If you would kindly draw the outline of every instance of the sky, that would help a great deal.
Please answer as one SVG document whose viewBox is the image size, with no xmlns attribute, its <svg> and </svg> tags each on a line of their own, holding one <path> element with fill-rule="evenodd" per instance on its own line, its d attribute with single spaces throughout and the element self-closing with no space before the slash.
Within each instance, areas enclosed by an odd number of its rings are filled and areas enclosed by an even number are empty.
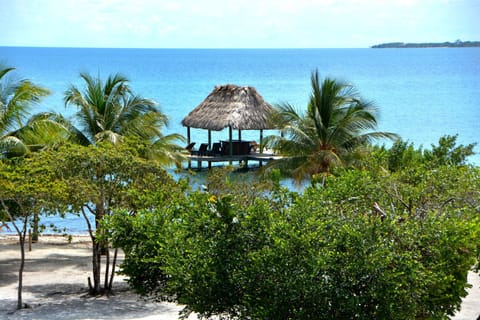
<svg viewBox="0 0 480 320">
<path fill-rule="evenodd" d="M 462 40 L 480 41 L 480 0 L 259 0 L 40 0 L 0 0 L 0 46 L 88 47 L 141 48 L 365 48 L 376 44 L 388 42 L 438 42 Z"/>
</svg>

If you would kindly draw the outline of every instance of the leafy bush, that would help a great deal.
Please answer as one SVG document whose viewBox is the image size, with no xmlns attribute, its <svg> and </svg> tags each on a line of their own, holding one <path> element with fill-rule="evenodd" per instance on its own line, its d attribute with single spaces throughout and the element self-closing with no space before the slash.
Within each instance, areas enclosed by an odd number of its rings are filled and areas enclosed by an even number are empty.
<svg viewBox="0 0 480 320">
<path fill-rule="evenodd" d="M 457 141 L 458 135 L 447 135 L 440 137 L 437 144 L 432 144 L 430 149 L 415 148 L 413 143 L 399 139 L 388 150 L 384 147 L 373 147 L 373 151 L 371 155 L 374 159 L 382 164 L 384 168 L 392 172 L 400 171 L 409 168 L 413 168 L 425 165 L 429 168 L 444 166 L 461 166 L 467 164 L 467 157 L 475 154 L 474 149 L 477 144 L 473 143 L 466 145 L 461 144 L 457 146 Z"/>
<path fill-rule="evenodd" d="M 415 170 L 416 179 L 408 180 L 404 171 L 381 176 L 358 170 L 350 170 L 328 178 L 323 188 L 308 187 L 302 195 L 277 191 L 265 196 L 242 193 L 249 201 L 235 199 L 236 193 L 223 195 L 198 192 L 184 194 L 172 205 L 158 207 L 154 213 L 144 213 L 126 217 L 121 232 L 130 235 L 126 243 L 120 243 L 127 253 L 123 272 L 130 276 L 132 283 L 140 284 L 144 293 L 152 293 L 161 298 L 170 295 L 186 306 L 185 315 L 192 311 L 204 316 L 219 315 L 233 319 L 447 319 L 459 306 L 465 291 L 467 272 L 475 262 L 480 232 L 478 195 L 480 191 L 478 168 L 442 166 L 430 171 L 421 166 Z"/>
</svg>

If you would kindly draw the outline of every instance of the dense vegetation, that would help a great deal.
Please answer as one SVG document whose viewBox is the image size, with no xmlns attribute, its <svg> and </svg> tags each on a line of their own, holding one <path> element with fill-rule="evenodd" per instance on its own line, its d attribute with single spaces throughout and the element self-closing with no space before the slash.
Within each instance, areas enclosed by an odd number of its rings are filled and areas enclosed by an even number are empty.
<svg viewBox="0 0 480 320">
<path fill-rule="evenodd" d="M 85 75 L 86 88 L 83 94 L 75 86 L 66 92 L 66 103 L 78 106 L 82 127 L 78 129 L 56 116 L 48 115 L 36 118 L 51 125 L 35 125 L 29 137 L 56 132 L 54 140 L 45 140 L 35 148 L 28 147 L 26 135 L 15 135 L 16 131 L 2 131 L 3 139 L 14 137 L 26 146 L 16 155 L 10 145 L 4 144 L 0 164 L 0 219 L 12 221 L 19 236 L 22 251 L 27 225 L 36 216 L 56 212 L 76 211 L 86 217 L 88 212 L 94 214 L 96 227 L 88 225 L 92 242 L 93 283 L 89 283 L 91 294 L 111 292 L 117 248 L 122 249 L 126 256 L 120 270 L 138 292 L 157 299 L 173 299 L 185 305 L 184 316 L 194 311 L 202 317 L 217 315 L 232 319 L 445 319 L 458 309 L 465 293 L 467 272 L 478 262 L 480 247 L 480 169 L 467 163 L 468 156 L 473 154 L 474 145 L 457 145 L 456 136 L 445 136 L 429 149 L 417 148 L 409 142 L 398 140 L 389 148 L 370 145 L 370 138 L 394 136 L 374 131 L 376 121 L 372 106 L 351 94 L 350 87 L 331 79 L 321 82 L 315 72 L 312 76 L 312 94 L 306 115 L 299 115 L 291 108 L 279 108 L 278 119 L 288 136 L 270 138 L 271 146 L 287 155 L 301 142 L 311 147 L 302 156 L 308 162 L 287 161 L 252 174 L 242 174 L 223 169 L 209 171 L 204 190 L 190 190 L 188 179 L 174 180 L 161 165 L 177 161 L 176 147 L 156 129 L 154 123 L 165 124 L 163 115 L 148 100 L 133 96 L 123 77 L 112 76 L 105 83 Z M 286 174 L 311 183 L 300 192 L 282 187 L 281 178 Z M 101 253 L 106 254 L 106 270 L 100 273 Z M 19 286 L 19 309 L 21 305 L 23 250 Z M 11 101 L 12 94 L 4 96 L 1 101 Z M 23 229 L 17 227 L 18 218 L 23 220 Z M 115 248 L 111 262 L 109 250 Z"/>
<path fill-rule="evenodd" d="M 112 243 L 125 249 L 126 259 L 121 271 L 130 277 L 130 284 L 140 292 L 160 298 L 174 297 L 187 306 L 186 312 L 193 311 L 205 316 L 218 314 L 237 319 L 444 319 L 458 308 L 465 293 L 466 274 L 475 262 L 478 254 L 480 199 L 480 171 L 475 167 L 441 164 L 440 158 L 459 147 L 453 146 L 442 155 L 430 158 L 431 151 L 416 150 L 417 163 L 395 171 L 386 170 L 389 159 L 400 154 L 397 148 L 375 150 L 372 155 L 371 169 L 342 169 L 328 177 L 324 185 L 307 187 L 301 194 L 283 189 L 273 180 L 257 189 L 254 181 L 232 182 L 230 176 L 223 173 L 212 174 L 208 181 L 215 181 L 216 189 L 212 191 L 182 193 L 175 200 L 158 208 L 131 215 L 124 212 L 111 216 Z M 245 184 L 240 188 L 228 187 L 236 183 Z"/>
</svg>

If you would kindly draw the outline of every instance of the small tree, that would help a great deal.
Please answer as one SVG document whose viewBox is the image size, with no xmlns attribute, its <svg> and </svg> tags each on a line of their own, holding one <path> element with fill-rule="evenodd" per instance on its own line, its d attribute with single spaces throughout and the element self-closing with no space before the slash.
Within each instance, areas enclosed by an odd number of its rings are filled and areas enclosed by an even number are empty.
<svg viewBox="0 0 480 320">
<path fill-rule="evenodd" d="M 466 164 L 466 158 L 476 153 L 472 150 L 476 147 L 476 143 L 469 144 L 465 146 L 461 144 L 462 145 L 457 145 L 457 141 L 458 135 L 447 135 L 441 137 L 438 142 L 438 145 L 432 145 L 432 150 L 425 150 L 424 155 L 425 159 L 431 163 L 435 165 L 452 165 L 457 166 Z"/>
<path fill-rule="evenodd" d="M 115 146 L 108 142 L 86 147 L 75 145 L 66 146 L 58 149 L 55 154 L 61 162 L 52 163 L 56 168 L 58 174 L 67 186 L 70 194 L 65 203 L 71 206 L 73 211 L 81 213 L 85 219 L 92 242 L 93 283 L 89 277 L 89 290 L 92 295 L 111 292 L 116 259 L 116 249 L 114 253 L 112 265 L 110 265 L 110 255 L 108 247 L 108 241 L 105 236 L 107 231 L 102 225 L 104 218 L 112 214 L 117 210 L 124 210 L 132 214 L 149 206 L 145 199 L 144 194 L 156 189 L 173 190 L 174 186 L 174 181 L 161 166 L 154 162 L 140 158 L 134 149 L 125 144 Z M 101 280 L 101 254 L 106 256 L 103 287 Z M 95 224 L 93 227 L 88 218 L 88 214 L 95 216 Z"/>
<path fill-rule="evenodd" d="M 65 186 L 56 178 L 48 161 L 37 156 L 33 156 L 30 158 L 0 161 L 0 215 L 4 220 L 5 218 L 11 222 L 19 238 L 20 253 L 21 257 L 19 271 L 19 280 L 17 306 L 18 310 L 23 307 L 22 298 L 22 293 L 23 275 L 25 260 L 25 243 L 28 227 L 33 217 L 45 212 L 49 209 L 56 207 L 59 199 L 65 195 Z"/>
</svg>

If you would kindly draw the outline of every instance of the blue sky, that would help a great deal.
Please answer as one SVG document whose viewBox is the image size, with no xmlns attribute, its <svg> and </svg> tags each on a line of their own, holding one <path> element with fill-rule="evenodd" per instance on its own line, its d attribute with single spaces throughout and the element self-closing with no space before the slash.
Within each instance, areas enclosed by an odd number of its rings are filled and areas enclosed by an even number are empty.
<svg viewBox="0 0 480 320">
<path fill-rule="evenodd" d="M 250 0 L 52 0 L 0 0 L 0 46 L 114 47 L 161 48 L 361 48 L 384 42 L 437 42 L 461 40 L 480 40 L 480 0 Z"/>
</svg>

